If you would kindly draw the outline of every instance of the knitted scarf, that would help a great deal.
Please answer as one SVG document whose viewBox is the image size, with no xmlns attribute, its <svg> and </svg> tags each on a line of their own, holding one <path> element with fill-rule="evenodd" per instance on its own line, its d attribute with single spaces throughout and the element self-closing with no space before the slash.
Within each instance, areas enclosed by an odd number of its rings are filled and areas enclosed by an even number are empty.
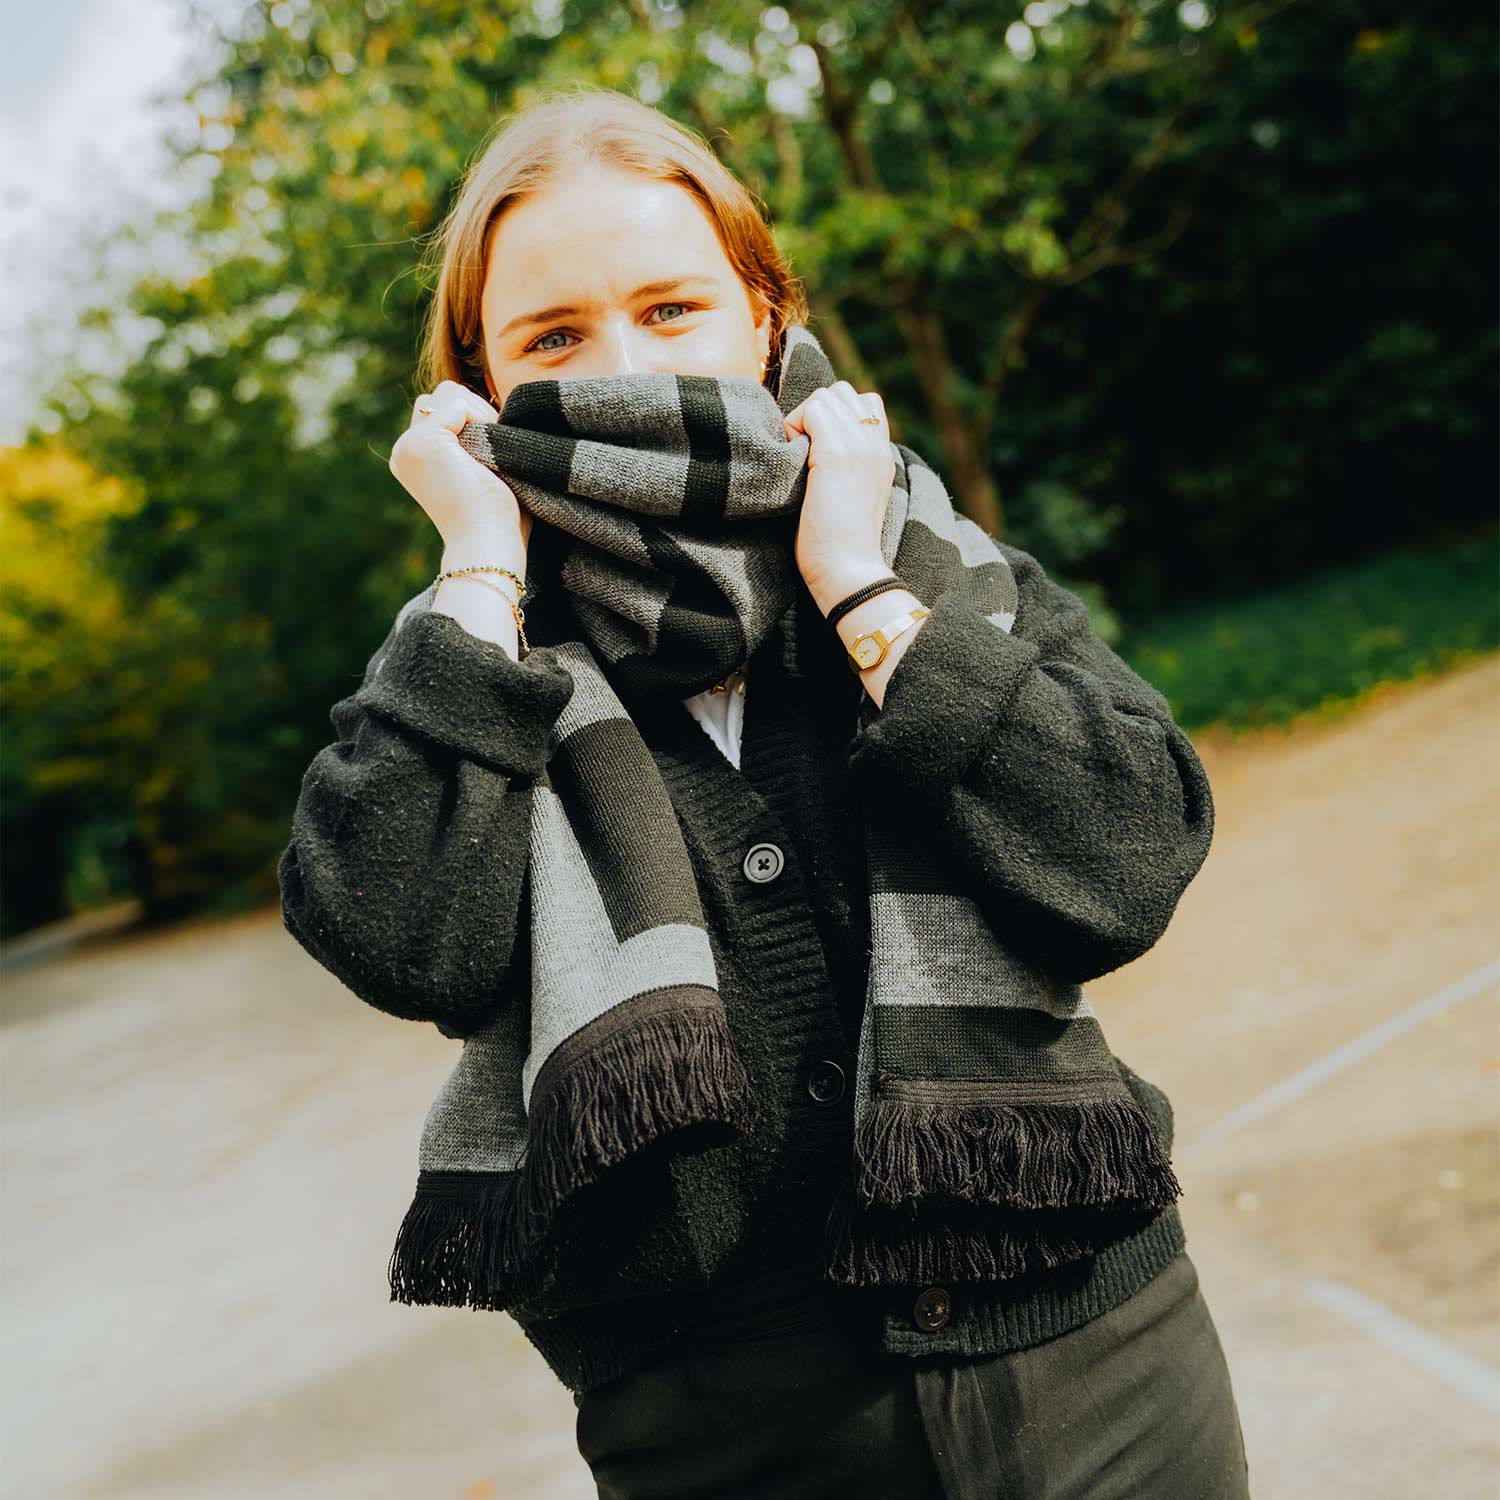
<svg viewBox="0 0 1500 1500">
<path fill-rule="evenodd" d="M 797 324 L 787 331 L 771 387 L 750 379 L 648 373 L 533 380 L 510 391 L 497 424 L 467 423 L 459 437 L 467 452 L 505 477 L 523 505 L 565 538 L 558 574 L 578 637 L 532 650 L 566 666 L 575 686 L 550 735 L 548 767 L 533 782 L 529 848 L 530 989 L 472 1034 L 429 1112 L 421 1137 L 417 1189 L 389 1261 L 392 1300 L 504 1309 L 536 1289 L 559 1213 L 618 1165 L 659 1141 L 680 1152 L 709 1150 L 753 1126 L 758 1108 L 731 1038 L 690 858 L 663 781 L 620 694 L 701 692 L 744 663 L 792 603 L 799 583 L 791 548 L 806 483 L 809 438 L 787 439 L 781 418 L 836 376 L 815 336 Z M 841 1283 L 996 1281 L 1075 1260 L 1144 1225 L 1181 1193 L 1156 1125 L 1128 1087 L 1081 986 L 1038 969 L 1001 943 L 946 862 L 872 805 L 864 809 L 872 951 L 854 1083 L 851 1171 L 825 1230 L 825 1277 Z M 953 507 L 939 476 L 908 446 L 895 443 L 896 469 L 881 541 L 885 560 L 925 604 L 951 589 L 971 599 L 998 632 L 1012 630 L 1019 596 L 995 541 Z M 855 729 L 880 711 L 862 694 Z M 432 585 L 401 611 L 431 608 Z"/>
</svg>

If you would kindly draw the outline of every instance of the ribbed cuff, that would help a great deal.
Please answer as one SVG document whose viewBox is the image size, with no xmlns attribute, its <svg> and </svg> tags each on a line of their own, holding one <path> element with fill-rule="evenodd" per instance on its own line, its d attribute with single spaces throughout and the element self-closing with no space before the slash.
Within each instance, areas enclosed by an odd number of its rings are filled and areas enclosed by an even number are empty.
<svg viewBox="0 0 1500 1500">
<path fill-rule="evenodd" d="M 991 739 L 1027 673 L 1039 655 L 1037 645 L 998 628 L 968 597 L 952 591 L 939 594 L 887 680 L 881 708 L 875 709 L 848 745 L 848 763 L 855 774 L 899 783 L 912 789 L 943 789 L 958 782 Z"/>
<path fill-rule="evenodd" d="M 499 644 L 473 635 L 451 615 L 429 608 L 415 612 L 400 626 L 372 681 L 356 695 L 358 703 L 367 710 L 474 761 L 513 775 L 534 776 L 546 766 L 550 732 L 573 691 L 574 681 L 551 647 L 536 647 L 520 662 Z"/>
</svg>

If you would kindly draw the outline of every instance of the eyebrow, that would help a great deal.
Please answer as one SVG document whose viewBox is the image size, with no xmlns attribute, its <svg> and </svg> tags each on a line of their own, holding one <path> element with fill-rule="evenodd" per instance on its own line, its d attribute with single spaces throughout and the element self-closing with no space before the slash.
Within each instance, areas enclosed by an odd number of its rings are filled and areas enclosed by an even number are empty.
<svg viewBox="0 0 1500 1500">
<path fill-rule="evenodd" d="M 655 295 L 687 285 L 700 284 L 718 287 L 722 284 L 717 277 L 700 274 L 691 274 L 645 283 L 638 287 L 629 296 L 632 301 L 648 295 Z M 560 305 L 512 318 L 495 337 L 503 338 L 519 327 L 535 325 L 587 311 L 587 306 Z"/>
</svg>

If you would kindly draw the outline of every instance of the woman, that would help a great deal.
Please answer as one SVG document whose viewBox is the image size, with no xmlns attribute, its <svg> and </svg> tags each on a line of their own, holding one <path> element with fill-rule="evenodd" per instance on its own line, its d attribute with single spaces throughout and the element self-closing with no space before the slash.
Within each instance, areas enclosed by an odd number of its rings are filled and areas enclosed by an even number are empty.
<svg viewBox="0 0 1500 1500">
<path fill-rule="evenodd" d="M 359 996 L 389 1014 L 432 1022 L 465 1047 L 423 1130 L 418 1188 L 391 1257 L 393 1299 L 508 1310 L 576 1399 L 578 1444 L 603 1496 L 1245 1496 L 1247 1466 L 1225 1359 L 1183 1243 L 1166 1096 L 1106 1050 L 1080 986 L 1155 943 L 1210 846 L 1213 806 L 1201 765 L 1161 698 L 1091 633 L 1085 608 L 1026 555 L 956 515 L 933 471 L 890 436 L 880 396 L 833 379 L 796 285 L 752 199 L 703 144 L 658 112 L 616 94 L 579 88 L 550 97 L 510 123 L 472 168 L 442 237 L 421 397 L 390 466 L 444 538 L 439 578 L 404 606 L 306 775 L 280 872 L 287 929 Z"/>
</svg>

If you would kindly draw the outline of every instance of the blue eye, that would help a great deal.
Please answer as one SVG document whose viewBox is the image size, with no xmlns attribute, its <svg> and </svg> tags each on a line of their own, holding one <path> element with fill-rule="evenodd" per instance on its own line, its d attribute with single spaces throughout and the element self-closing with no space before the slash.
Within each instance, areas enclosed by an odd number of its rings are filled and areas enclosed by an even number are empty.
<svg viewBox="0 0 1500 1500">
<path fill-rule="evenodd" d="M 522 353 L 542 352 L 546 353 L 559 352 L 567 347 L 567 344 L 547 346 L 544 341 L 555 336 L 568 336 L 566 330 L 553 329 L 537 337 L 523 349 Z M 696 309 L 698 305 L 690 302 L 672 302 L 663 304 L 657 304 L 653 311 L 659 311 L 663 308 L 672 308 L 681 309 L 678 317 L 661 320 L 666 322 L 681 321 L 687 314 Z"/>
</svg>

